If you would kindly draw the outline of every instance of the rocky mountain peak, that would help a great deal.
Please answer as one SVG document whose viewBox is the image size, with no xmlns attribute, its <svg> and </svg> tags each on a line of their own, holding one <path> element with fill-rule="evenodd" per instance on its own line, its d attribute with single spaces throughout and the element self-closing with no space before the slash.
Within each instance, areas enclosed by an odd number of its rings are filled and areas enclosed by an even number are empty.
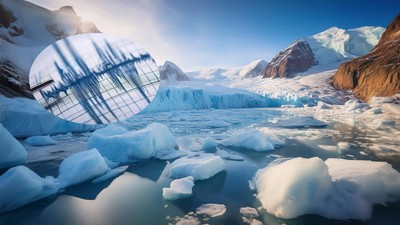
<svg viewBox="0 0 400 225">
<path fill-rule="evenodd" d="M 160 77 L 161 80 L 174 81 L 183 81 L 190 80 L 188 76 L 174 63 L 170 61 L 166 61 L 163 65 L 159 67 Z"/>
<path fill-rule="evenodd" d="M 400 59 L 399 55 L 400 49 L 400 15 L 399 13 L 383 34 L 381 39 L 371 52 L 365 55 L 342 64 L 341 64 L 333 78 L 333 86 L 338 89 L 353 90 L 353 94 L 358 98 L 364 101 L 369 101 L 372 97 L 389 96 L 396 94 L 400 91 L 400 78 L 399 74 L 400 68 Z"/>
<path fill-rule="evenodd" d="M 379 42 L 379 43 L 384 42 L 385 42 L 391 39 L 398 38 L 400 35 L 400 14 L 398 14 L 391 23 L 386 29 L 384 33 L 383 33 L 381 38 Z"/>
<path fill-rule="evenodd" d="M 279 52 L 271 61 L 267 66 L 263 72 L 263 78 L 276 78 L 291 77 L 297 73 L 306 71 L 312 66 L 317 64 L 313 53 L 308 43 L 302 40 L 298 40 L 293 42 L 290 46 L 283 51 Z"/>
</svg>

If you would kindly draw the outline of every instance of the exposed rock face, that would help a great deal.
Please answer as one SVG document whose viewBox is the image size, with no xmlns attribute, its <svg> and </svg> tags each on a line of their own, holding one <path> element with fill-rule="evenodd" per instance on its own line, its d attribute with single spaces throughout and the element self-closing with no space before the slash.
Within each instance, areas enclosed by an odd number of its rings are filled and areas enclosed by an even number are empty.
<svg viewBox="0 0 400 225">
<path fill-rule="evenodd" d="M 72 7 L 68 6 L 61 7 L 59 10 L 51 11 L 26 1 L 20 0 L 0 0 L 0 94 L 6 96 L 11 97 L 16 96 L 33 97 L 29 89 L 29 71 L 32 64 L 37 55 L 45 48 L 59 39 L 77 34 L 100 32 L 92 22 L 85 21 L 76 14 Z"/>
<path fill-rule="evenodd" d="M 306 71 L 314 65 L 317 65 L 317 61 L 316 61 L 313 53 L 308 43 L 301 40 L 299 40 L 294 42 L 287 48 L 283 51 L 279 52 L 271 61 L 267 66 L 263 73 L 263 78 L 276 78 L 291 77 L 297 73 Z"/>
<path fill-rule="evenodd" d="M 160 77 L 161 80 L 174 81 L 185 81 L 190 80 L 188 76 L 175 64 L 169 61 L 166 61 L 163 66 L 161 66 L 159 67 Z"/>
<path fill-rule="evenodd" d="M 33 98 L 33 96 L 30 90 L 29 86 L 29 82 L 26 76 L 24 76 L 22 72 L 14 65 L 9 62 L 5 62 L 0 64 L 0 94 L 1 94 L 7 97 L 16 97 L 14 96 Z"/>
<path fill-rule="evenodd" d="M 400 13 L 389 26 L 383 34 L 382 37 L 376 46 L 368 54 L 345 63 L 341 64 L 337 72 L 333 78 L 333 86 L 339 89 L 347 90 L 352 89 L 355 96 L 356 97 L 364 101 L 368 101 L 374 96 L 390 96 L 400 92 Z"/>
</svg>

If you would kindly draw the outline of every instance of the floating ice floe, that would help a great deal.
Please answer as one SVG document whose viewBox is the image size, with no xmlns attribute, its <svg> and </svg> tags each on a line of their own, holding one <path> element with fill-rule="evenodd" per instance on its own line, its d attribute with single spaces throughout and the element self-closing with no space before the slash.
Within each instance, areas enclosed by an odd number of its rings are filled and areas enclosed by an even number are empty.
<svg viewBox="0 0 400 225">
<path fill-rule="evenodd" d="M 40 146 L 53 145 L 57 143 L 56 141 L 52 139 L 49 135 L 45 135 L 47 136 L 32 136 L 25 139 L 25 142 L 32 146 Z"/>
<path fill-rule="evenodd" d="M 278 217 L 285 218 L 292 218 L 306 214 L 315 214 L 334 219 L 360 219 L 362 220 L 370 218 L 374 204 L 384 204 L 387 202 L 400 200 L 400 173 L 393 169 L 390 164 L 383 162 L 364 161 L 360 160 L 328 159 L 325 162 L 319 158 L 315 157 L 310 159 L 300 158 L 296 158 L 273 164 L 257 172 L 255 179 L 259 199 L 266 210 Z"/>
<path fill-rule="evenodd" d="M 192 189 L 194 185 L 194 178 L 190 176 L 189 177 L 185 177 L 180 179 L 173 180 L 171 183 L 169 188 L 163 188 L 163 198 L 167 200 L 173 200 L 190 197 L 193 194 Z"/>
<path fill-rule="evenodd" d="M 257 210 L 257 209 L 250 207 L 241 207 L 240 210 L 240 212 L 243 216 L 248 217 L 258 217 L 259 215 L 258 211 Z"/>
<path fill-rule="evenodd" d="M 171 177 L 177 178 L 181 178 L 191 176 L 196 180 L 202 180 L 207 179 L 211 177 L 224 170 L 225 170 L 225 163 L 220 156 L 218 156 L 208 153 L 203 153 L 198 155 L 183 157 L 178 159 L 171 163 L 169 173 Z"/>
<path fill-rule="evenodd" d="M 199 206 L 196 210 L 196 213 L 202 215 L 213 217 L 216 217 L 224 215 L 226 211 L 226 206 L 222 204 L 215 204 L 209 203 L 211 204 L 203 204 Z"/>
<path fill-rule="evenodd" d="M 276 137 L 271 135 L 268 135 L 258 130 L 254 129 L 252 130 L 244 130 L 234 133 L 227 139 L 226 144 L 234 147 L 257 151 L 265 151 L 274 150 L 276 146 L 283 145 L 284 143 L 283 141 Z"/>
<path fill-rule="evenodd" d="M 43 178 L 24 166 L 18 166 L 10 169 L 0 176 L 0 213 L 6 212 L 27 204 L 32 202 L 55 194 L 59 191 L 59 187 L 58 183 L 56 179 L 52 177 L 47 177 Z"/>
<path fill-rule="evenodd" d="M 244 158 L 240 156 L 233 153 L 231 153 L 227 151 L 223 150 L 219 150 L 215 153 L 218 155 L 222 158 L 226 160 L 237 161 L 243 161 L 244 159 Z"/>
<path fill-rule="evenodd" d="M 97 130 L 93 132 L 88 141 L 88 148 L 97 148 L 101 154 L 109 160 L 116 162 L 129 162 L 135 159 L 146 159 L 160 155 L 165 155 L 163 153 L 167 153 L 175 150 L 176 143 L 175 139 L 170 132 L 167 126 L 157 123 L 152 123 L 143 129 L 135 131 L 127 131 L 126 129 L 112 124 L 102 129 Z"/>
<path fill-rule="evenodd" d="M 83 132 L 92 131 L 98 126 L 94 125 L 79 124 L 60 119 L 44 109 L 37 101 L 25 98 L 8 98 L 0 97 L 0 123 L 2 123 L 4 127 L 8 129 L 11 134 L 15 137 L 24 137 L 45 135 L 49 135 L 72 132 Z"/>
<path fill-rule="evenodd" d="M 320 128 L 325 127 L 329 124 L 327 124 L 314 118 L 310 116 L 305 116 L 301 117 L 298 117 L 292 118 L 285 120 L 280 120 L 274 125 L 276 126 L 286 128 Z"/>
<path fill-rule="evenodd" d="M 59 174 L 58 179 L 61 186 L 63 188 L 76 184 L 91 180 L 95 178 L 99 177 L 107 173 L 110 169 L 102 156 L 97 149 L 92 149 L 73 154 L 73 155 L 63 160 L 59 168 Z"/>
<path fill-rule="evenodd" d="M 0 124 L 0 169 L 14 166 L 23 164 L 25 163 L 27 154 L 23 146 L 9 133 L 7 129 L 2 126 L 2 124 Z"/>
<path fill-rule="evenodd" d="M 214 140 L 215 139 L 213 139 L 209 137 L 205 138 L 202 145 L 202 149 L 208 151 L 216 150 L 217 145 L 216 144 Z"/>
</svg>

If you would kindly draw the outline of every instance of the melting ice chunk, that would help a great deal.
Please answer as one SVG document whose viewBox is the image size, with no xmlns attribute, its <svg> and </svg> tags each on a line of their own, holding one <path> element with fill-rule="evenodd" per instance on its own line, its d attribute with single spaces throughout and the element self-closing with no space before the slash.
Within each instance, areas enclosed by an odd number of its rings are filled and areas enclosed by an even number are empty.
<svg viewBox="0 0 400 225">
<path fill-rule="evenodd" d="M 41 146 L 52 145 L 56 144 L 56 141 L 55 141 L 48 135 L 44 136 L 32 136 L 25 139 L 25 142 L 32 146 Z"/>
<path fill-rule="evenodd" d="M 59 188 L 57 181 L 53 177 L 49 177 L 43 178 L 39 176 L 28 168 L 24 166 L 18 166 L 10 169 L 1 176 L 0 177 L 0 212 L 6 212 L 29 203 L 46 197 L 54 194 L 58 192 Z"/>
<path fill-rule="evenodd" d="M 164 155 L 159 152 L 169 152 L 175 150 L 176 143 L 175 139 L 169 130 L 167 126 L 157 123 L 152 123 L 142 130 L 128 131 L 124 128 L 113 125 L 109 125 L 102 129 L 94 131 L 88 141 L 88 148 L 97 148 L 102 155 L 111 161 L 120 162 L 131 162 L 134 158 L 147 159 L 159 155 Z"/>
<path fill-rule="evenodd" d="M 184 178 L 173 180 L 170 185 L 170 188 L 163 188 L 163 195 L 164 199 L 169 200 L 175 200 L 177 199 L 190 197 L 192 194 L 192 189 L 194 185 L 194 178 L 190 176 Z"/>
<path fill-rule="evenodd" d="M 27 154 L 23 146 L 9 133 L 7 129 L 2 126 L 2 124 L 0 124 L 0 169 L 23 164 L 25 163 Z"/>
<path fill-rule="evenodd" d="M 108 172 L 110 169 L 104 159 L 100 154 L 97 149 L 90 149 L 92 150 L 83 151 L 75 154 L 63 160 L 59 168 L 59 174 L 58 179 L 62 188 L 84 182 L 98 177 Z"/>
<path fill-rule="evenodd" d="M 259 198 L 264 208 L 269 212 L 279 217 L 286 218 L 293 218 L 305 214 L 317 214 L 328 218 L 341 219 L 368 219 L 371 215 L 373 204 L 383 204 L 390 201 L 400 200 L 400 173 L 393 169 L 390 164 L 383 162 L 378 162 L 358 160 L 330 159 L 324 161 L 319 158 L 315 157 L 310 159 L 300 158 L 296 158 L 292 159 L 268 166 L 263 169 L 258 171 L 255 179 Z"/>
<path fill-rule="evenodd" d="M 217 174 L 225 169 L 225 163 L 221 157 L 212 154 L 206 153 L 202 153 L 204 154 L 200 154 L 190 157 L 184 157 L 176 160 L 170 165 L 170 169 L 169 173 L 171 177 L 180 178 L 184 177 L 191 176 L 196 180 L 202 180 L 207 179 Z"/>
<path fill-rule="evenodd" d="M 199 214 L 208 216 L 213 217 L 222 216 L 226 211 L 226 206 L 222 204 L 202 204 L 196 209 L 196 213 Z"/>
</svg>

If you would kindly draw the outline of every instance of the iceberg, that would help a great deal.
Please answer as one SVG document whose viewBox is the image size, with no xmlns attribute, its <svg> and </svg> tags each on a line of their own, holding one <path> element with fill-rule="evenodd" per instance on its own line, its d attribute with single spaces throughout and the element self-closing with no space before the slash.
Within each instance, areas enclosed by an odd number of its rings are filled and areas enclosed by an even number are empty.
<svg viewBox="0 0 400 225">
<path fill-rule="evenodd" d="M 162 189 L 163 193 L 163 198 L 167 200 L 174 200 L 178 199 L 185 198 L 192 196 L 192 189 L 194 185 L 194 178 L 190 176 L 179 179 L 173 180 L 171 183 L 169 188 L 164 188 Z"/>
<path fill-rule="evenodd" d="M 0 213 L 6 212 L 40 199 L 56 194 L 59 190 L 59 186 L 57 180 L 52 177 L 47 177 L 43 178 L 24 166 L 17 166 L 10 169 L 0 176 Z"/>
<path fill-rule="evenodd" d="M 5 129 L 1 123 L 0 126 L 0 169 L 14 166 L 24 164 L 26 160 L 27 153 L 23 146 L 10 134 L 6 128 Z"/>
<path fill-rule="evenodd" d="M 15 137 L 19 138 L 33 136 L 51 135 L 72 132 L 83 132 L 92 131 L 98 126 L 94 125 L 90 125 L 73 123 L 59 118 L 47 111 L 35 100 L 24 98 L 10 98 L 0 97 L 0 123 Z"/>
<path fill-rule="evenodd" d="M 174 137 L 170 132 L 167 126 L 157 123 L 151 123 L 144 129 L 133 131 L 129 131 L 124 128 L 111 124 L 106 127 L 93 132 L 88 141 L 88 149 L 97 148 L 101 155 L 112 161 L 123 163 L 134 161 L 136 159 L 147 159 L 158 155 L 161 156 L 169 152 L 175 151 L 176 141 Z"/>
<path fill-rule="evenodd" d="M 181 178 L 191 176 L 196 180 L 204 180 L 209 178 L 224 170 L 226 165 L 222 158 L 213 154 L 208 153 L 198 154 L 199 155 L 189 156 L 183 157 L 176 160 L 170 164 L 169 176 L 176 178 Z"/>
<path fill-rule="evenodd" d="M 88 181 L 101 176 L 107 173 L 110 169 L 106 162 L 97 149 L 92 149 L 73 154 L 73 155 L 63 160 L 59 168 L 59 173 L 58 180 L 62 188 Z"/>
<path fill-rule="evenodd" d="M 48 135 L 44 136 L 37 136 L 27 137 L 29 138 L 25 139 L 25 142 L 32 146 L 40 146 L 53 145 L 57 143 L 55 140 L 51 139 L 52 138 Z"/>
<path fill-rule="evenodd" d="M 282 218 L 294 218 L 301 215 L 308 214 L 315 214 L 334 219 L 353 219 L 364 220 L 370 218 L 374 204 L 382 204 L 392 201 L 400 200 L 400 173 L 393 169 L 390 164 L 383 162 L 378 162 L 358 160 L 330 159 L 324 161 L 319 158 L 315 157 L 310 159 L 300 158 L 288 159 L 273 163 L 265 168 L 258 171 L 255 177 L 255 181 L 259 199 L 266 210 L 270 213 Z"/>
<path fill-rule="evenodd" d="M 228 138 L 227 143 L 227 145 L 239 148 L 243 148 L 248 150 L 261 151 L 267 151 L 274 150 L 276 146 L 282 145 L 285 143 L 284 142 L 276 137 L 269 135 L 267 135 L 260 131 L 255 129 L 251 130 L 243 130 L 232 134 L 230 138 Z"/>
</svg>

